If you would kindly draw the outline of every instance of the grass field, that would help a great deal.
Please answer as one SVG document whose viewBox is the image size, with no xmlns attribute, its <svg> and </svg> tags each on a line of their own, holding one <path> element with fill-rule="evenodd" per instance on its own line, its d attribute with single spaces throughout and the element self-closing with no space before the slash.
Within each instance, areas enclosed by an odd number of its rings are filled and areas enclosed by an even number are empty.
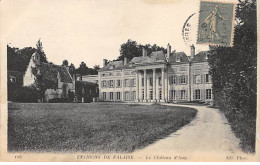
<svg viewBox="0 0 260 165">
<path fill-rule="evenodd" d="M 157 105 L 132 105 L 108 103 L 84 104 L 72 104 L 67 103 L 59 104 L 9 103 L 8 108 L 8 151 L 18 151 L 57 152 L 69 152 L 82 151 L 98 153 L 99 152 L 123 152 L 128 153 L 146 146 L 158 140 L 163 138 L 179 129 L 191 121 L 195 116 L 197 112 L 195 109 L 178 107 L 172 107 Z"/>
</svg>

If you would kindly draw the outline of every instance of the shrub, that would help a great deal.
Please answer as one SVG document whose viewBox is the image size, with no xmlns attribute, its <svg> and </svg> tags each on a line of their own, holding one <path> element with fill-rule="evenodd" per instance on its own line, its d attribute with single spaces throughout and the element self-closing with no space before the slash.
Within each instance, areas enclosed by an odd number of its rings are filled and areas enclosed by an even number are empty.
<svg viewBox="0 0 260 165">
<path fill-rule="evenodd" d="M 38 96 L 37 89 L 35 87 L 31 86 L 24 86 L 26 87 L 22 87 L 18 89 L 17 90 L 15 93 L 15 97 L 14 101 L 19 102 L 27 102 L 36 103 L 37 101 Z"/>
<path fill-rule="evenodd" d="M 50 103 L 68 103 L 72 102 L 70 98 L 52 98 L 54 99 L 50 99 L 49 102 Z"/>
</svg>

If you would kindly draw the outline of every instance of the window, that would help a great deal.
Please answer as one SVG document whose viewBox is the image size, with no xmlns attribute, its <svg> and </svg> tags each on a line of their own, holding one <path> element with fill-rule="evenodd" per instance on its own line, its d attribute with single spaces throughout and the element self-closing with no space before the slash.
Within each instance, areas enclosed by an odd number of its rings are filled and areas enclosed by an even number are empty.
<svg viewBox="0 0 260 165">
<path fill-rule="evenodd" d="M 195 70 L 200 70 L 201 68 L 201 66 L 199 65 L 195 65 Z"/>
<path fill-rule="evenodd" d="M 114 81 L 113 80 L 109 80 L 109 85 L 110 87 L 114 87 Z"/>
<path fill-rule="evenodd" d="M 177 82 L 177 76 L 173 76 L 173 84 L 176 84 Z"/>
<path fill-rule="evenodd" d="M 195 82 L 196 84 L 200 84 L 201 82 L 201 75 L 195 75 Z"/>
<path fill-rule="evenodd" d="M 16 79 L 13 75 L 12 77 L 11 75 L 10 80 L 12 83 L 16 83 Z"/>
<path fill-rule="evenodd" d="M 121 80 L 117 80 L 117 87 L 121 87 Z"/>
<path fill-rule="evenodd" d="M 210 81 L 210 75 L 208 74 L 206 74 L 206 83 L 209 83 Z"/>
<path fill-rule="evenodd" d="M 181 100 L 185 100 L 186 99 L 185 90 L 181 90 Z"/>
<path fill-rule="evenodd" d="M 212 90 L 210 89 L 206 89 L 206 99 L 213 99 L 211 98 Z"/>
<path fill-rule="evenodd" d="M 185 84 L 186 82 L 185 75 L 181 75 L 181 84 Z"/>
<path fill-rule="evenodd" d="M 142 86 L 144 86 L 144 78 L 142 78 Z"/>
<path fill-rule="evenodd" d="M 153 86 L 153 78 L 152 77 L 150 78 L 149 79 L 150 86 Z"/>
<path fill-rule="evenodd" d="M 133 86 L 136 86 L 136 79 L 133 79 Z"/>
<path fill-rule="evenodd" d="M 126 75 L 130 75 L 130 73 L 131 72 L 127 71 L 123 73 Z"/>
<path fill-rule="evenodd" d="M 129 79 L 125 79 L 125 87 L 130 87 L 130 80 Z"/>
<path fill-rule="evenodd" d="M 113 100 L 113 92 L 110 92 L 110 100 Z"/>
<path fill-rule="evenodd" d="M 186 67 L 182 67 L 181 66 L 180 71 L 186 71 Z"/>
<path fill-rule="evenodd" d="M 154 99 L 153 98 L 153 91 L 150 91 L 150 100 Z"/>
<path fill-rule="evenodd" d="M 104 81 L 106 80 L 102 81 L 102 87 L 106 87 L 106 81 Z"/>
<path fill-rule="evenodd" d="M 162 91 L 159 91 L 159 98 L 161 101 L 162 97 Z"/>
<path fill-rule="evenodd" d="M 169 85 L 172 85 L 173 83 L 173 76 L 169 77 Z"/>
<path fill-rule="evenodd" d="M 116 94 L 116 98 L 117 100 L 121 100 L 121 92 L 117 92 Z"/>
<path fill-rule="evenodd" d="M 158 78 L 159 82 L 159 86 L 163 85 L 162 84 L 162 81 L 161 77 Z"/>
<path fill-rule="evenodd" d="M 177 77 L 176 76 L 172 76 L 170 77 L 169 78 L 169 84 L 171 85 L 176 84 Z"/>
<path fill-rule="evenodd" d="M 171 90 L 170 93 L 171 98 L 172 100 L 176 100 L 176 91 L 175 90 Z"/>
<path fill-rule="evenodd" d="M 176 92 L 177 91 L 173 90 L 173 100 L 176 100 Z"/>
<path fill-rule="evenodd" d="M 144 91 L 142 91 L 142 98 L 144 101 Z"/>
<path fill-rule="evenodd" d="M 195 98 L 196 100 L 200 100 L 200 89 L 196 89 L 195 92 Z"/>
<path fill-rule="evenodd" d="M 179 57 L 177 57 L 176 60 L 176 62 L 181 62 L 181 58 Z"/>
<path fill-rule="evenodd" d="M 103 92 L 103 100 L 106 100 L 106 92 Z"/>
</svg>

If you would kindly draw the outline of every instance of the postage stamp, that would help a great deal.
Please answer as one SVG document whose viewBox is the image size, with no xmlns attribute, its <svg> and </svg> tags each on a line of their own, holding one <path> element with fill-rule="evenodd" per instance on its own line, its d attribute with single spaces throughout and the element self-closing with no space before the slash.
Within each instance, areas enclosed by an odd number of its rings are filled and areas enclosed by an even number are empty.
<svg viewBox="0 0 260 165">
<path fill-rule="evenodd" d="M 208 44 L 226 46 L 232 46 L 233 42 L 233 29 L 234 11 L 235 13 L 234 7 L 234 3 L 213 2 L 211 1 L 201 1 L 200 6 L 200 10 L 198 27 L 197 42 L 199 44 Z"/>
</svg>

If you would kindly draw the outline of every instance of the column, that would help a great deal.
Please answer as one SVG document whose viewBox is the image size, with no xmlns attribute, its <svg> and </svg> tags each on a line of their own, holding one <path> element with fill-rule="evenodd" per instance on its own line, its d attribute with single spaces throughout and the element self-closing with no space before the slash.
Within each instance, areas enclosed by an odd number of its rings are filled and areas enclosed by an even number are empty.
<svg viewBox="0 0 260 165">
<path fill-rule="evenodd" d="M 161 102 L 160 101 L 159 93 L 160 95 L 159 90 L 159 77 L 156 77 L 156 87 L 155 85 L 156 93 L 156 97 L 155 97 L 157 102 Z"/>
<path fill-rule="evenodd" d="M 156 69 L 153 69 L 153 101 L 156 102 Z"/>
<path fill-rule="evenodd" d="M 139 102 L 139 73 L 137 69 L 136 74 L 136 102 Z"/>
<path fill-rule="evenodd" d="M 168 71 L 166 68 L 166 75 L 165 88 L 166 86 L 165 91 L 165 99 L 167 103 L 169 99 L 169 93 L 168 88 L 169 90 L 168 84 L 169 86 L 168 77 Z"/>
<path fill-rule="evenodd" d="M 144 69 L 144 102 L 147 102 L 147 71 L 148 70 Z"/>
<path fill-rule="evenodd" d="M 162 76 L 161 80 L 162 82 L 162 90 L 161 88 L 162 94 L 162 100 L 164 103 L 165 99 L 165 72 L 164 68 L 161 68 Z"/>
<path fill-rule="evenodd" d="M 142 73 L 140 73 L 142 72 L 138 73 L 139 81 L 140 79 L 139 84 L 139 92 L 138 90 L 139 97 L 139 101 L 143 100 L 142 91 Z"/>
</svg>

